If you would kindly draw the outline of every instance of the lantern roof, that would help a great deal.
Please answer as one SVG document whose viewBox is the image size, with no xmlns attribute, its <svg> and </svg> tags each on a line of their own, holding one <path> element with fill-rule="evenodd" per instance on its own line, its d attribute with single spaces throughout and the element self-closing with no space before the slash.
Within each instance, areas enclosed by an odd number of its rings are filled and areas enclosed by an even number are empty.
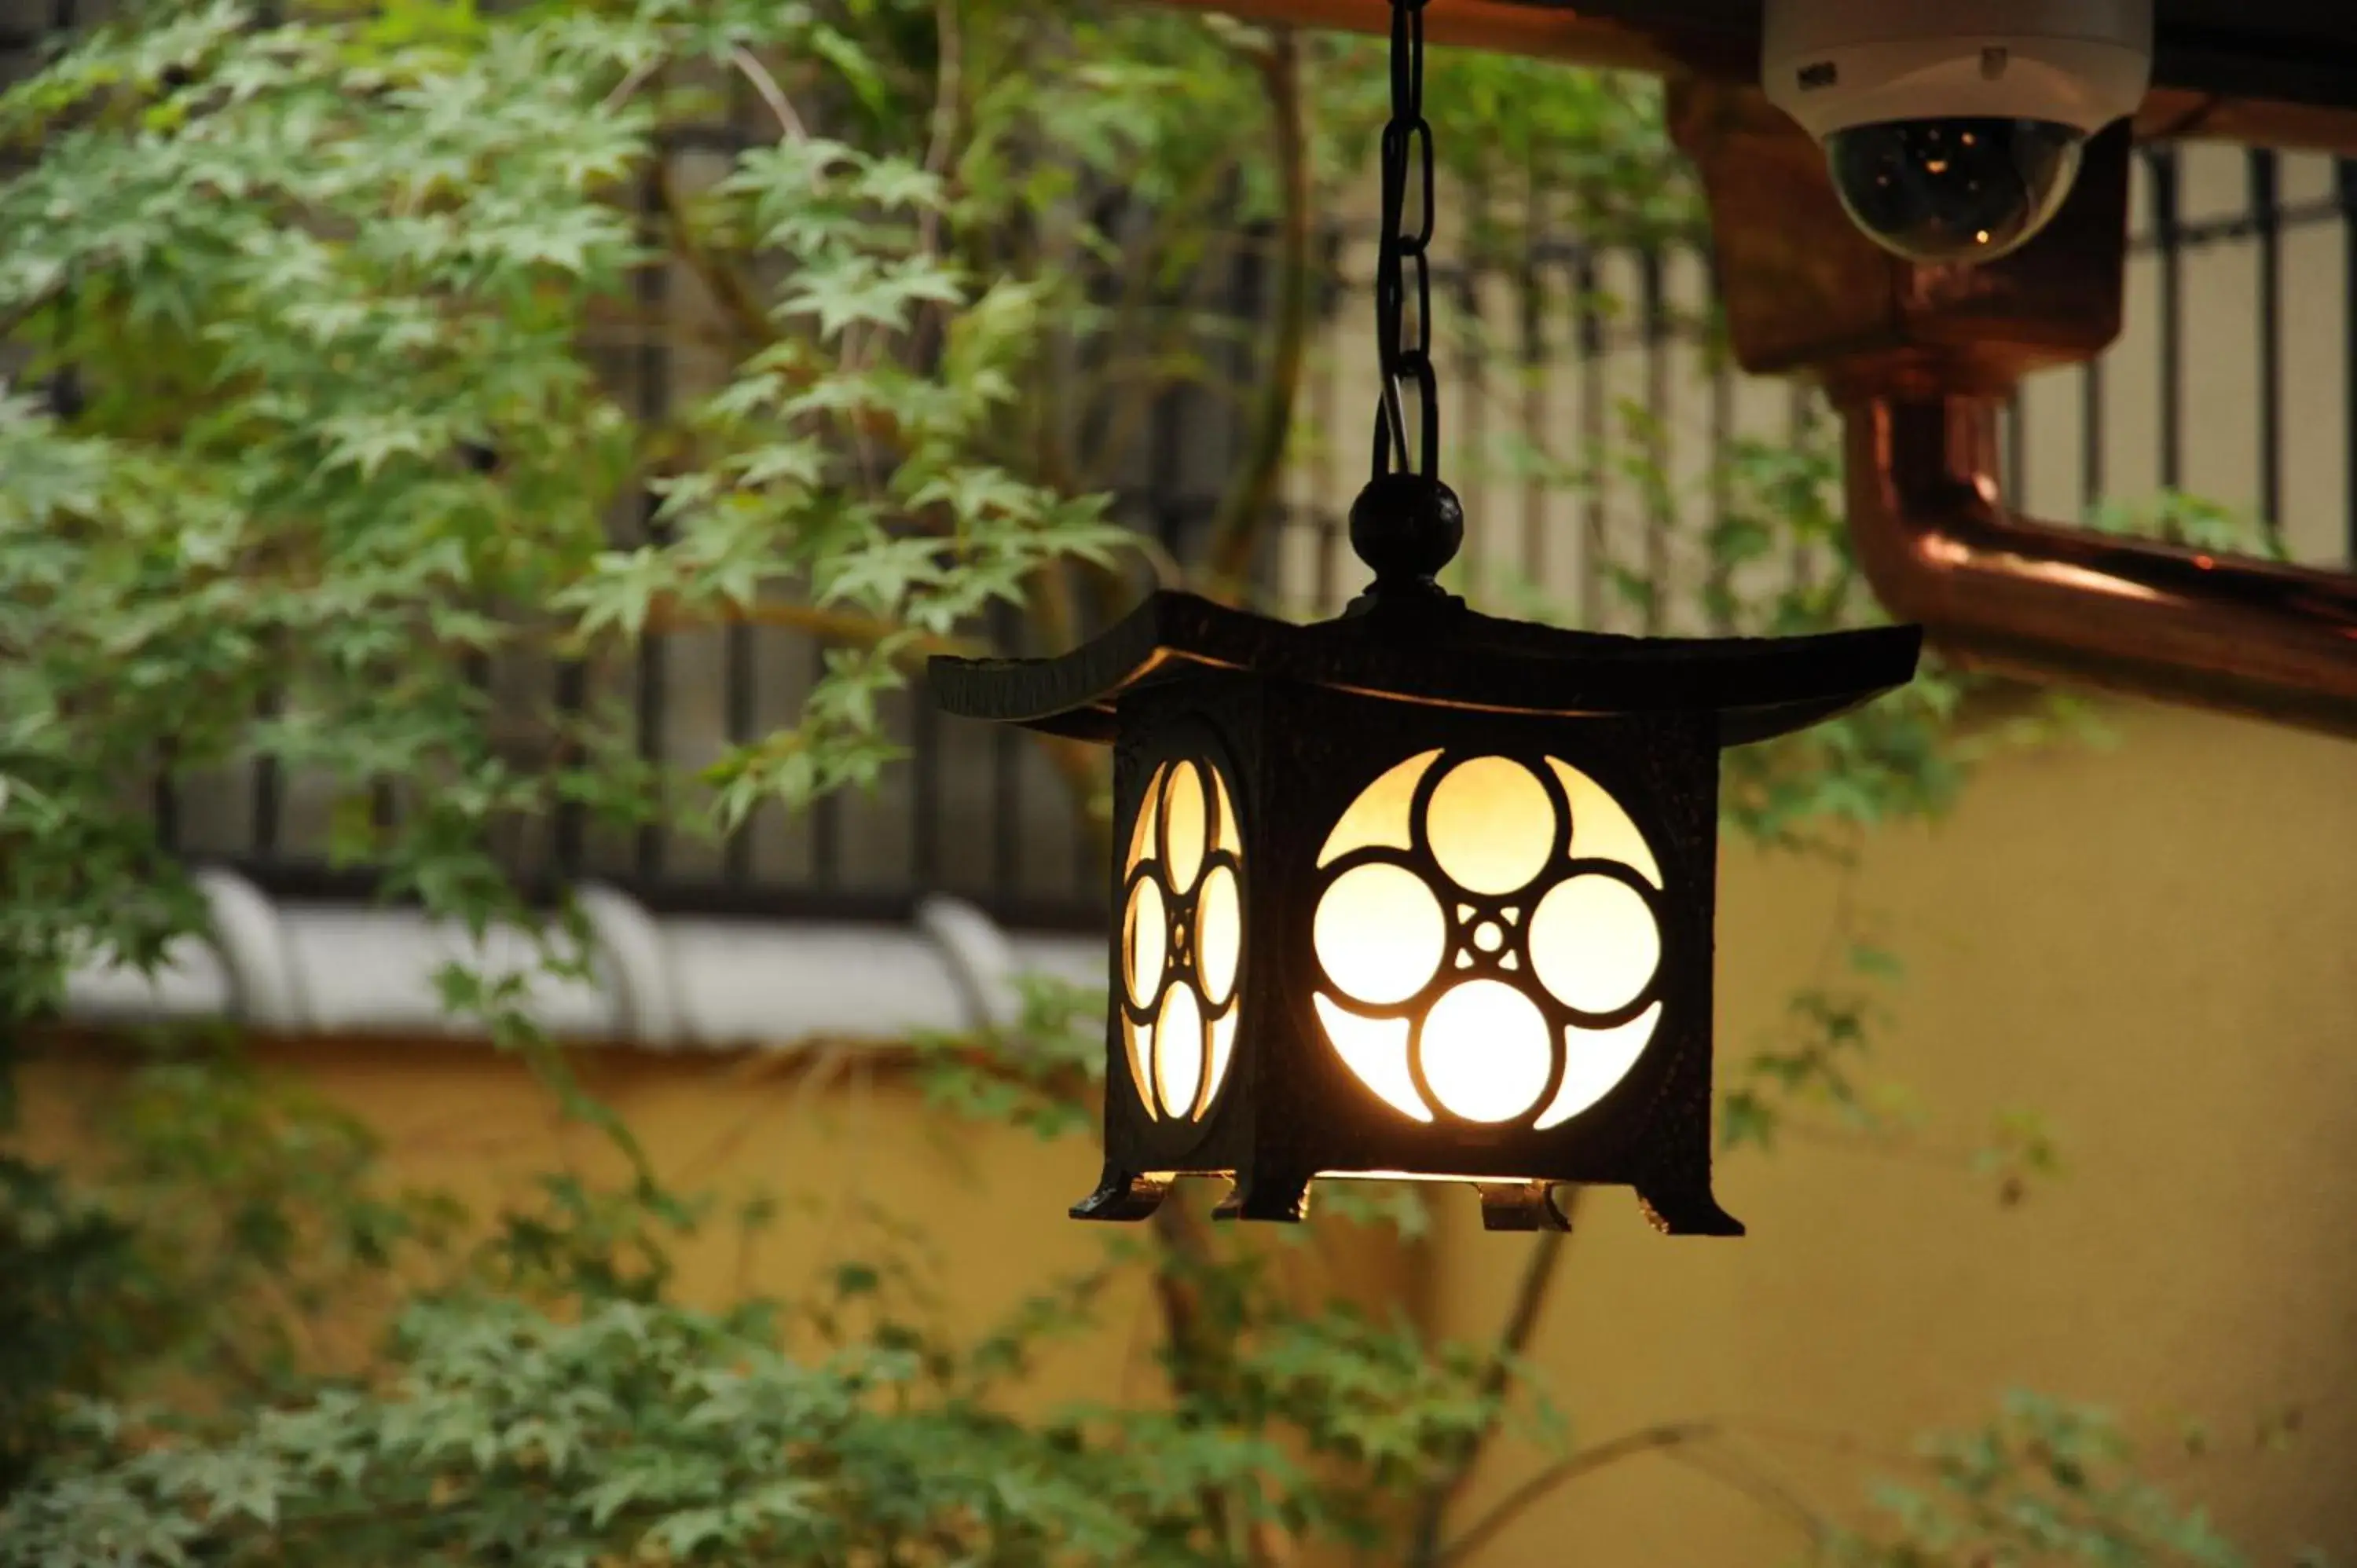
<svg viewBox="0 0 2357 1568">
<path fill-rule="evenodd" d="M 1450 600 L 1431 606 L 1386 607 L 1333 620 L 1300 625 L 1232 608 L 1190 593 L 1162 590 L 1099 637 L 1059 657 L 1018 660 L 937 657 L 929 661 L 929 682 L 942 707 L 950 713 L 1103 744 L 1116 736 L 1115 704 L 1126 692 L 1192 673 L 1240 672 L 1423 705 L 1530 715 L 1594 716 L 1715 711 L 1722 746 L 1751 743 L 1807 727 L 1910 681 L 1922 641 L 1919 627 L 1893 626 L 1789 638 L 1644 638 L 1570 630 L 1489 617 Z"/>
</svg>

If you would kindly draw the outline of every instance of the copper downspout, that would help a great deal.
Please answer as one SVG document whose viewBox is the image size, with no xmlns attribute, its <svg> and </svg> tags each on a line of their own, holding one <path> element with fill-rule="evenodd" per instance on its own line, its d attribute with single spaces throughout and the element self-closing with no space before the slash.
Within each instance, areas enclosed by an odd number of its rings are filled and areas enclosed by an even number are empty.
<svg viewBox="0 0 2357 1568">
<path fill-rule="evenodd" d="M 2357 578 L 2061 528 L 2009 515 L 1998 499 L 1996 403 L 1975 396 L 1860 395 L 1845 403 L 1849 526 L 1857 560 L 1878 596 L 1896 618 L 1921 622 L 1937 646 L 1974 666 L 2179 701 L 2357 737 Z"/>
</svg>

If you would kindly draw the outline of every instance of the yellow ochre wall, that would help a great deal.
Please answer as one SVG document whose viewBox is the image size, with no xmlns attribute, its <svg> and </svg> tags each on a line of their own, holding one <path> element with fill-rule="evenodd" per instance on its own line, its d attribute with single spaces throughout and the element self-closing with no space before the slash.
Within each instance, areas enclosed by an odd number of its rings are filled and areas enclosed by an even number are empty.
<svg viewBox="0 0 2357 1568">
<path fill-rule="evenodd" d="M 2270 1564 L 2308 1542 L 2357 1553 L 2357 746 L 2202 715 L 2119 706 L 2116 748 L 2011 757 L 1991 767 L 1948 824 L 1878 837 L 1846 895 L 1907 961 L 1895 1024 L 1871 1069 L 1916 1090 L 1929 1118 L 1917 1158 L 1804 1142 L 1723 1162 L 1719 1196 L 1752 1230 L 1745 1241 L 1661 1240 L 1618 1190 L 1590 1194 L 1534 1356 L 1587 1443 L 1671 1419 L 1729 1423 L 1732 1455 L 1812 1504 L 1854 1515 L 1867 1476 L 1919 1430 L 1975 1421 L 2012 1385 L 2097 1402 L 2160 1425 L 2207 1418 L 2222 1452 L 2161 1474 L 2220 1505 L 2223 1519 Z M 587 1058 L 592 1085 L 623 1110 L 665 1174 L 683 1185 L 856 1191 L 886 1209 L 927 1219 L 946 1298 L 979 1319 L 1094 1258 L 1101 1233 L 1061 1218 L 1095 1173 L 1094 1149 L 928 1115 L 911 1087 L 850 1059 L 826 1087 L 759 1059 L 599 1052 Z M 597 1164 L 593 1138 L 557 1133 L 546 1100 L 514 1066 L 473 1045 L 324 1044 L 272 1051 L 376 1121 L 404 1170 L 487 1201 L 569 1153 Z M 1803 1538 L 1722 1481 L 1656 1454 L 1567 1486 L 1498 1536 L 1473 1568 L 1762 1568 L 1793 1560 Z M 1792 991 L 1819 972 L 1842 880 L 1818 868 L 1729 851 L 1721 871 L 1720 1047 L 1723 1061 L 1756 1044 Z M 1393 1257 L 1315 1228 L 1300 1268 L 1329 1253 L 1359 1292 L 1393 1295 L 1450 1334 L 1492 1333 L 1530 1241 L 1480 1233 L 1469 1194 L 1446 1190 L 1425 1256 Z M 1035 1397 L 1154 1395 L 1150 1303 L 1134 1287 L 1109 1305 L 1106 1334 L 1051 1359 Z M 2045 1113 L 2070 1168 L 2009 1210 L 1956 1158 L 2009 1106 Z M 688 1284 L 698 1296 L 800 1287 L 840 1227 L 793 1218 L 749 1258 L 719 1244 L 694 1253 Z M 1458 1512 L 1461 1529 L 1539 1462 L 1506 1445 L 1486 1462 Z M 2297 1402 L 2305 1428 L 2289 1452 L 2256 1455 L 2240 1436 L 2262 1412 Z"/>
<path fill-rule="evenodd" d="M 2010 1211 L 1966 1170 L 1819 1145 L 1724 1160 L 1718 1195 L 1751 1230 L 1737 1243 L 1658 1240 L 1617 1192 L 1590 1195 L 1555 1310 L 1534 1348 L 1587 1442 L 1681 1417 L 1727 1419 L 1742 1435 L 1729 1451 L 1815 1502 L 1854 1502 L 1871 1456 L 1830 1434 L 1891 1448 L 1921 1429 L 1970 1423 L 2013 1385 L 2092 1401 L 2162 1424 L 2201 1416 L 2238 1452 L 2159 1469 L 2169 1481 L 2211 1498 L 2258 1563 L 2286 1563 L 2303 1543 L 2357 1553 L 2357 746 L 2208 716 L 2126 705 L 2113 711 L 2117 749 L 2019 757 L 1994 766 L 1946 825 L 1879 836 L 1852 895 L 1861 912 L 1880 912 L 1909 971 L 1880 1068 L 1919 1091 L 1938 1146 L 1968 1145 L 1998 1107 L 2034 1106 L 2050 1119 L 2070 1168 Z M 1486 1568 L 1747 1568 L 1792 1561 L 1804 1539 L 1717 1479 L 1651 1455 L 1568 1487 L 1497 1539 Z M 1730 852 L 1721 875 L 1720 1056 L 1735 1056 L 1818 961 L 1838 888 L 1833 876 Z M 1457 1213 L 1437 1244 L 1438 1317 L 1450 1331 L 1480 1332 L 1500 1316 L 1515 1260 Z M 2304 1432 L 2288 1452 L 2258 1455 L 2243 1435 L 2266 1407 L 2303 1406 Z M 1529 1455 L 1501 1452 L 1467 1499 L 1469 1520 L 1534 1466 Z"/>
</svg>

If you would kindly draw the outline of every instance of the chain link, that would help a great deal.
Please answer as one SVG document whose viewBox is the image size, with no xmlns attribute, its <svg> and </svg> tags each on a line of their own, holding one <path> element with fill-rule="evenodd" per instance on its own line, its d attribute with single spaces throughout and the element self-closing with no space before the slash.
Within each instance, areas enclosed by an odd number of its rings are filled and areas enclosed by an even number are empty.
<svg viewBox="0 0 2357 1568">
<path fill-rule="evenodd" d="M 1375 288 L 1382 393 L 1374 423 L 1372 473 L 1379 478 L 1399 467 L 1437 479 L 1439 435 L 1436 374 L 1431 350 L 1431 288 L 1427 256 L 1434 231 L 1435 166 L 1432 129 L 1423 114 L 1424 10 L 1426 0 L 1392 0 L 1391 113 L 1381 143 L 1383 231 Z M 1414 382 L 1419 427 L 1418 459 L 1411 466 L 1405 384 Z M 1421 193 L 1413 231 L 1409 228 L 1408 187 L 1412 174 L 1419 177 Z M 1411 289 L 1415 303 L 1414 340 L 1407 341 L 1405 317 Z"/>
</svg>

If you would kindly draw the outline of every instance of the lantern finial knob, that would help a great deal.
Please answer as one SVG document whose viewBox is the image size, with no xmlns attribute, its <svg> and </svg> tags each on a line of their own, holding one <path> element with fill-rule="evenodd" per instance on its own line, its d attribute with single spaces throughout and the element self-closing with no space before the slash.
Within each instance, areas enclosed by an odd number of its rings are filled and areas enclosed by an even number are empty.
<svg viewBox="0 0 2357 1568">
<path fill-rule="evenodd" d="M 1393 472 L 1374 478 L 1360 492 L 1350 512 L 1349 533 L 1354 551 L 1375 574 L 1375 580 L 1351 608 L 1355 613 L 1384 604 L 1444 601 L 1450 597 L 1436 582 L 1437 574 L 1456 556 L 1464 536 L 1464 515 L 1457 494 L 1437 478 L 1412 472 Z"/>
</svg>

